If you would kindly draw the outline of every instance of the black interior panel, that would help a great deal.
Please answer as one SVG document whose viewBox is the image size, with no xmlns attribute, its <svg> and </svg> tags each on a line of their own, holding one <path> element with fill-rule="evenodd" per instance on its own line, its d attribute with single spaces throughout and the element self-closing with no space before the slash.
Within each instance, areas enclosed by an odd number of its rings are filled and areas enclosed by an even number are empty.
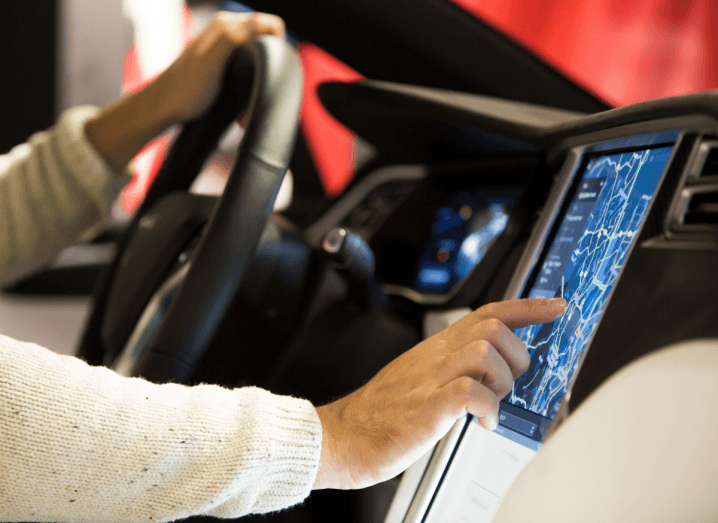
<svg viewBox="0 0 718 523">
<path fill-rule="evenodd" d="M 248 0 L 248 4 L 257 10 L 279 14 L 299 37 L 313 42 L 369 78 L 477 93 L 589 113 L 605 110 L 608 106 L 500 32 L 446 0 L 399 0 L 384 2 L 360 0 L 287 2 L 280 0 Z"/>
</svg>

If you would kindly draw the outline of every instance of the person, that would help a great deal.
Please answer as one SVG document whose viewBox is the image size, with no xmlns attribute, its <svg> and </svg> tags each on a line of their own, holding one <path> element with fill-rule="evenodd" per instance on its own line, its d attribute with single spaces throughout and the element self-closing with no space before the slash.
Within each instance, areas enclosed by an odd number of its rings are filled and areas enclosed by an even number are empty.
<svg viewBox="0 0 718 523">
<path fill-rule="evenodd" d="M 195 514 L 231 517 L 277 510 L 302 501 L 312 489 L 365 487 L 396 476 L 434 445 L 459 418 L 470 412 L 487 430 L 497 427 L 498 400 L 510 391 L 514 378 L 528 369 L 529 354 L 511 329 L 555 319 L 566 308 L 563 300 L 513 300 L 486 305 L 395 359 L 357 392 L 319 408 L 302 399 L 278 396 L 257 388 L 225 389 L 212 385 L 153 384 L 139 378 L 123 378 L 106 368 L 92 367 L 74 357 L 57 355 L 41 347 L 0 336 L 0 521 L 169 521 Z M 224 62 L 233 50 L 260 34 L 284 35 L 283 20 L 268 14 L 240 15 L 222 12 L 185 50 L 177 60 L 150 85 L 104 110 L 84 107 L 67 110 L 53 129 L 32 136 L 27 147 L 13 151 L 0 178 L 0 271 L 4 280 L 14 279 L 46 262 L 109 212 L 110 204 L 127 177 L 124 167 L 143 145 L 170 124 L 199 116 L 209 107 L 217 93 Z"/>
</svg>

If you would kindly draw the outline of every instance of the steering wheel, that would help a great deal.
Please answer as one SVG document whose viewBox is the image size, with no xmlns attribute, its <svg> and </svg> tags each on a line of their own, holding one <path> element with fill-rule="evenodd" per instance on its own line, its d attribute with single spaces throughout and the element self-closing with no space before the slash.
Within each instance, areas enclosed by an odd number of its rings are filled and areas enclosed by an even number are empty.
<svg viewBox="0 0 718 523">
<path fill-rule="evenodd" d="M 96 285 L 93 308 L 76 354 L 92 364 L 107 364 L 114 359 L 118 340 L 108 338 L 106 323 L 114 288 L 128 269 L 125 259 L 141 229 L 148 226 L 153 211 L 177 191 L 186 192 L 226 128 L 248 107 L 250 118 L 223 193 L 210 217 L 192 261 L 163 284 L 172 288 L 164 297 L 165 304 L 172 302 L 143 327 L 135 327 L 133 347 L 124 347 L 125 375 L 140 376 L 155 382 L 185 382 L 200 361 L 233 299 L 268 220 L 280 185 L 289 163 L 296 134 L 302 91 L 301 65 L 294 49 L 281 39 L 267 36 L 254 40 L 234 53 L 228 61 L 223 87 L 213 107 L 201 118 L 186 124 L 172 146 L 162 167 L 142 204 L 118 243 L 116 256 Z"/>
</svg>

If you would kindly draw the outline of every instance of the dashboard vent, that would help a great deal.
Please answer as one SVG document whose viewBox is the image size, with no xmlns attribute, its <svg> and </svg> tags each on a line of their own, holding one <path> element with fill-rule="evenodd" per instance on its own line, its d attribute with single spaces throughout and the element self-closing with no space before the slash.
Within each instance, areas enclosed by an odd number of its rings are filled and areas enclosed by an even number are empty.
<svg viewBox="0 0 718 523">
<path fill-rule="evenodd" d="M 704 178 L 713 176 L 718 177 L 718 143 L 703 143 L 702 146 L 706 148 L 707 151 L 699 177 Z"/>
<path fill-rule="evenodd" d="M 690 231 L 711 230 L 718 228 L 718 140 L 704 138 L 699 144 L 694 157 L 687 167 L 687 175 L 680 195 L 681 199 L 680 212 L 677 224 L 678 228 Z"/>
<path fill-rule="evenodd" d="M 694 192 L 689 198 L 683 218 L 684 225 L 698 225 L 702 224 L 707 225 L 718 226 L 718 188 L 708 188 L 708 190 L 699 192 Z"/>
<path fill-rule="evenodd" d="M 663 246 L 684 248 L 718 250 L 718 139 L 702 137 L 697 143 L 683 173 L 682 179 L 678 186 L 667 217 Z"/>
</svg>

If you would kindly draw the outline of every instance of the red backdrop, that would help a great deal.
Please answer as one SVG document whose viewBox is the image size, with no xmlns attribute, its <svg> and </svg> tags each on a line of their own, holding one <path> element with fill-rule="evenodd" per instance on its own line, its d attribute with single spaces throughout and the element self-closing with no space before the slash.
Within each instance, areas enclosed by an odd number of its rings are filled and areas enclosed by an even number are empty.
<svg viewBox="0 0 718 523">
<path fill-rule="evenodd" d="M 536 53 L 565 74 L 610 104 L 617 106 L 660 97 L 718 88 L 718 0 L 452 0 L 457 4 L 484 20 Z"/>
</svg>

